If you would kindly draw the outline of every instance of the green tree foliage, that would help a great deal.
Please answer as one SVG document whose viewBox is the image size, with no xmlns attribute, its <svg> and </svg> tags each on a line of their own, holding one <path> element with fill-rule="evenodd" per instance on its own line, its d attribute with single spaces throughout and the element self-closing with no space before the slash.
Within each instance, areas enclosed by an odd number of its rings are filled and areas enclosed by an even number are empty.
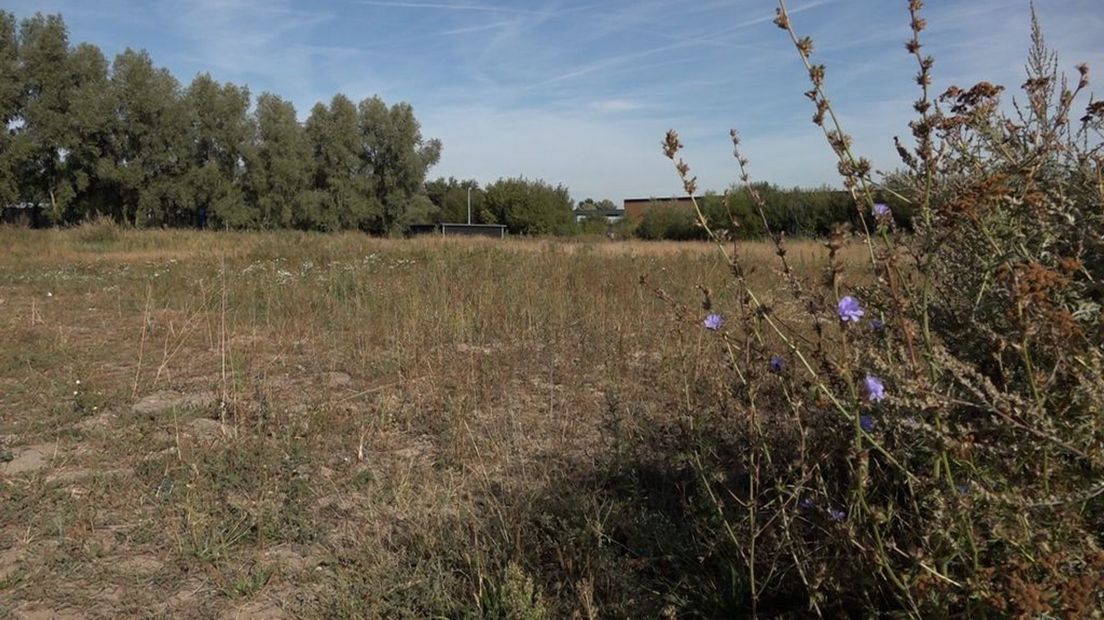
<svg viewBox="0 0 1104 620">
<path fill-rule="evenodd" d="M 424 195 L 424 182 L 429 168 L 438 162 L 442 146 L 438 140 L 424 140 L 411 106 L 405 102 L 388 107 L 380 98 L 374 97 L 363 101 L 358 105 L 360 146 L 359 151 L 378 210 L 371 223 L 372 232 L 387 234 L 401 232 L 408 224 L 428 220 L 434 207 Z"/>
<path fill-rule="evenodd" d="M 577 223 L 577 229 L 580 234 L 589 235 L 603 235 L 607 233 L 610 227 L 607 217 L 599 214 L 593 214 L 585 217 Z"/>
<path fill-rule="evenodd" d="M 186 208 L 188 200 L 181 182 L 187 161 L 187 125 L 178 82 L 167 70 L 156 68 L 147 53 L 128 49 L 115 58 L 111 71 L 110 89 L 114 107 L 112 137 L 106 159 L 101 169 L 102 178 L 113 187 L 117 201 L 111 213 L 116 219 L 133 224 L 182 224 L 190 221 Z"/>
<path fill-rule="evenodd" d="M 474 180 L 458 180 L 450 176 L 448 179 L 440 178 L 426 183 L 426 193 L 437 209 L 432 221 L 436 223 L 442 222 L 451 223 L 466 223 L 468 219 L 468 199 L 470 191 L 472 223 L 496 223 L 493 216 L 487 206 L 485 190 L 481 189 L 478 182 Z"/>
<path fill-rule="evenodd" d="M 713 230 L 725 230 L 735 238 L 746 239 L 762 238 L 765 234 L 763 217 L 772 231 L 791 237 L 827 237 L 837 225 L 848 225 L 857 231 L 862 230 L 863 219 L 871 230 L 877 226 L 871 214 L 858 210 L 850 193 L 825 187 L 784 189 L 768 183 L 756 183 L 754 187 L 763 199 L 766 207 L 762 216 L 755 206 L 747 189 L 742 186 L 732 186 L 725 196 L 709 193 L 698 199 L 698 204 Z M 671 207 L 658 203 L 655 208 L 647 210 L 636 228 L 636 235 L 646 239 L 688 240 L 705 238 L 705 231 L 697 226 L 696 215 L 690 206 Z M 877 200 L 890 205 L 898 228 L 911 229 L 912 207 L 895 199 L 891 192 L 876 195 Z"/>
<path fill-rule="evenodd" d="M 263 93 L 258 97 L 254 114 L 255 143 L 248 153 L 244 185 L 247 201 L 257 206 L 253 224 L 266 229 L 289 227 L 296 224 L 295 215 L 300 211 L 312 178 L 312 152 L 305 133 L 298 123 L 294 105 L 273 94 Z"/>
<path fill-rule="evenodd" d="M 49 205 L 51 216 L 56 218 L 60 216 L 70 195 L 64 188 L 63 168 L 67 147 L 72 145 L 68 117 L 71 98 L 69 74 L 69 51 L 67 30 L 60 17 L 37 14 L 22 23 L 20 28 L 19 63 L 24 100 L 21 126 L 16 132 L 13 147 L 20 189 L 25 198 Z"/>
<path fill-rule="evenodd" d="M 184 94 L 184 103 L 188 128 L 189 164 L 184 180 L 184 184 L 189 207 L 187 215 L 194 214 L 201 221 L 209 220 L 216 227 L 243 228 L 255 225 L 257 210 L 246 204 L 242 184 L 246 151 L 252 141 L 253 129 L 248 112 L 250 101 L 248 89 L 230 84 L 221 85 L 207 74 L 201 74 L 195 78 Z"/>
<path fill-rule="evenodd" d="M 21 76 L 19 71 L 17 27 L 14 15 L 0 10 L 0 206 L 18 200 L 18 195 L 13 154 L 13 135 L 8 127 L 21 118 L 22 94 Z"/>
<path fill-rule="evenodd" d="M 576 210 L 613 210 L 618 209 L 617 205 L 608 199 L 603 199 L 599 201 L 596 201 L 589 197 L 578 203 Z"/>
<path fill-rule="evenodd" d="M 636 229 L 636 234 L 641 238 L 651 240 L 697 240 L 705 238 L 705 231 L 699 226 L 695 212 L 691 209 L 679 207 L 657 206 L 646 210 Z"/>
<path fill-rule="evenodd" d="M 358 229 L 379 234 L 396 234 L 411 222 L 430 221 L 439 207 L 425 194 L 426 173 L 440 159 L 440 141 L 424 139 L 410 104 L 387 105 L 378 96 L 356 104 L 340 93 L 328 105 L 316 104 L 305 126 L 299 124 L 294 107 L 274 94 L 261 95 L 252 114 L 249 89 L 199 74 L 184 91 L 168 71 L 156 67 L 147 53 L 127 49 L 110 66 L 98 48 L 87 43 L 71 47 L 62 17 L 37 15 L 18 23 L 13 15 L 0 11 L 0 204 L 27 201 L 43 204 L 56 224 L 73 223 L 100 213 L 137 226 L 211 226 L 221 228 L 270 228 L 291 226 L 320 230 Z"/>
<path fill-rule="evenodd" d="M 110 153 L 114 124 L 113 113 L 114 103 L 109 87 L 108 62 L 99 48 L 83 42 L 69 53 L 70 102 L 68 119 L 66 151 L 60 187 L 61 201 L 67 208 L 59 219 L 68 222 L 108 212 L 116 198 L 100 174 Z"/>
<path fill-rule="evenodd" d="M 4 139 L 10 143 L 7 170 L 15 172 L 14 197 L 11 182 L 5 183 L 7 197 L 46 204 L 51 219 L 58 222 L 72 221 L 108 201 L 98 173 L 109 138 L 111 107 L 107 86 L 108 74 L 107 62 L 99 48 L 85 43 L 70 49 L 66 27 L 60 17 L 38 14 L 20 24 L 18 45 L 11 44 L 12 21 L 6 18 L 2 27 L 6 60 L 4 72 L 12 74 L 4 93 L 6 124 L 15 131 Z M 13 56 L 16 60 L 15 71 L 11 71 Z"/>
<path fill-rule="evenodd" d="M 536 235 L 549 234 L 570 234 L 574 231 L 573 206 L 567 188 L 560 184 L 554 187 L 542 180 L 529 180 L 522 177 L 499 180 L 487 187 L 486 194 L 487 207 L 497 222 L 504 224 L 512 234 Z"/>
<path fill-rule="evenodd" d="M 366 228 L 373 219 L 378 217 L 381 208 L 371 191 L 360 154 L 360 142 L 357 109 L 354 103 L 342 94 L 334 96 L 328 107 L 320 103 L 315 105 L 306 124 L 306 132 L 314 157 L 313 190 L 307 194 L 302 215 L 302 225 L 308 228 L 329 231 L 350 228 Z"/>
</svg>

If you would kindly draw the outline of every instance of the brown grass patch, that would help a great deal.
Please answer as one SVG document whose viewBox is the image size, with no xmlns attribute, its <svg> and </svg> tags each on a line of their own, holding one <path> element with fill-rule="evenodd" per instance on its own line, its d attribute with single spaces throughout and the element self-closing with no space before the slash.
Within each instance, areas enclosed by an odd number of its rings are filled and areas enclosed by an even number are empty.
<svg viewBox="0 0 1104 620">
<path fill-rule="evenodd" d="M 503 577 L 471 555 L 471 542 L 451 536 L 504 527 L 511 521 L 502 494 L 548 487 L 596 457 L 608 443 L 611 411 L 664 412 L 695 372 L 705 341 L 697 319 L 678 324 L 650 288 L 660 285 L 681 299 L 695 299 L 700 284 L 722 300 L 732 294 L 723 264 L 708 244 L 537 240 L 373 239 L 358 235 L 212 233 L 121 230 L 103 244 L 87 244 L 78 231 L 0 230 L 0 330 L 0 372 L 6 379 L 0 399 L 0 447 L 20 456 L 32 445 L 57 445 L 59 457 L 30 470 L 0 474 L 5 549 L 24 550 L 0 581 L 0 610 L 80 608 L 117 616 L 157 609 L 197 617 L 268 607 L 275 591 L 291 615 L 405 614 L 479 606 L 469 590 L 488 578 L 526 581 L 514 571 Z M 769 245 L 741 244 L 761 283 L 776 279 Z M 794 263 L 816 278 L 824 248 L 810 241 L 791 246 Z M 472 562 L 459 575 L 441 557 Z"/>
</svg>

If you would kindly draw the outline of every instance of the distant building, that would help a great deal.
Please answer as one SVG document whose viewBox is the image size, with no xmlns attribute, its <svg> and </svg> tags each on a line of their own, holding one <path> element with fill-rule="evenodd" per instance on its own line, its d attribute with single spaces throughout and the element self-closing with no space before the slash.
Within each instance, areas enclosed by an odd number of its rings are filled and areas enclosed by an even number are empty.
<svg viewBox="0 0 1104 620">
<path fill-rule="evenodd" d="M 621 221 L 625 215 L 624 209 L 600 209 L 576 209 L 573 211 L 576 223 L 578 223 L 592 217 L 604 217 L 608 223 L 612 224 Z"/>
<path fill-rule="evenodd" d="M 654 208 L 671 208 L 693 210 L 693 200 L 703 201 L 703 197 L 699 196 L 692 198 L 688 196 L 682 197 L 658 198 L 636 198 L 624 200 L 624 216 L 635 222 L 639 222 L 644 216 L 646 212 Z"/>
<path fill-rule="evenodd" d="M 24 202 L 9 205 L 0 209 L 0 222 L 7 224 L 27 227 L 32 228 L 41 228 L 47 226 L 47 222 L 44 205 L 38 203 Z"/>
<path fill-rule="evenodd" d="M 436 224 L 419 224 L 408 226 L 408 236 L 436 235 L 441 236 L 478 236 L 496 238 L 504 238 L 506 233 L 506 226 L 497 224 L 440 223 Z"/>
</svg>

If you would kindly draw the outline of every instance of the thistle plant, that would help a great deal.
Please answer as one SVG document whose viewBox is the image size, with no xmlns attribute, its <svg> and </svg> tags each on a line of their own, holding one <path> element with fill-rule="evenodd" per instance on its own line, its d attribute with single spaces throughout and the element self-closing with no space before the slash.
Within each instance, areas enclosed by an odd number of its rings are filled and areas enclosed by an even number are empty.
<svg viewBox="0 0 1104 620">
<path fill-rule="evenodd" d="M 923 53 L 923 1 L 906 2 L 911 34 L 904 48 L 917 62 L 912 145 L 894 137 L 903 169 L 875 180 L 870 162 L 855 152 L 828 95 L 828 69 L 817 62 L 812 39 L 801 35 L 782 0 L 774 23 L 786 32 L 809 76 L 808 98 L 857 210 L 873 219 L 861 232 L 873 279 L 862 280 L 837 258 L 849 235 L 838 229 L 828 240 L 823 281 L 801 279 L 789 265 L 784 237 L 771 232 L 736 131 L 730 132 L 741 179 L 762 217 L 778 258 L 778 278 L 794 302 L 784 312 L 748 283 L 739 244 L 712 228 L 696 203 L 697 217 L 728 263 L 738 295 L 735 308 L 712 308 L 702 327 L 719 333 L 726 365 L 734 373 L 732 390 L 712 408 L 724 412 L 739 430 L 740 459 L 710 463 L 707 450 L 695 460 L 711 526 L 732 547 L 733 571 L 743 576 L 734 594 L 755 613 L 795 612 L 778 601 L 798 596 L 817 615 L 900 612 L 915 616 L 1018 614 L 1084 617 L 1104 609 L 1104 168 L 1104 103 L 1088 98 L 1089 69 L 1079 64 L 1074 85 L 1060 72 L 1035 16 L 1023 98 L 1002 106 L 1003 87 L 985 82 L 931 96 L 933 58 Z M 676 131 L 670 131 L 662 145 L 691 197 L 697 186 Z M 910 205 L 916 214 L 911 235 L 895 229 L 891 207 L 875 199 L 880 191 Z"/>
</svg>

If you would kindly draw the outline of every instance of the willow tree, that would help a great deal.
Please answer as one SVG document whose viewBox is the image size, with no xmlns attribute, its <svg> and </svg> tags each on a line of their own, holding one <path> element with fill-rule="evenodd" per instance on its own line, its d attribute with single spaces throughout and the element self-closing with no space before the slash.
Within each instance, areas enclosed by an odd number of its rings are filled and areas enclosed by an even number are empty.
<svg viewBox="0 0 1104 620">
<path fill-rule="evenodd" d="M 18 77 L 24 99 L 20 123 L 13 136 L 16 173 L 23 198 L 48 205 L 52 217 L 57 218 L 61 216 L 68 195 L 62 191 L 65 145 L 70 142 L 68 119 L 70 100 L 68 73 L 68 60 L 69 50 L 67 29 L 59 16 L 37 14 L 21 23 L 19 36 Z"/>
<path fill-rule="evenodd" d="M 112 138 L 105 163 L 101 170 L 104 180 L 113 186 L 117 199 L 115 214 L 118 219 L 135 224 L 158 224 L 179 221 L 185 212 L 186 194 L 181 182 L 187 151 L 187 128 L 178 82 L 167 70 L 156 68 L 147 52 L 128 49 L 116 57 L 113 63 L 110 82 L 113 103 Z"/>
<path fill-rule="evenodd" d="M 246 202 L 243 190 L 244 163 L 253 133 L 252 122 L 249 116 L 250 97 L 248 89 L 230 83 L 220 84 L 208 74 L 199 74 L 184 93 L 184 107 L 188 130 L 188 166 L 183 180 L 190 212 L 186 215 L 196 217 L 201 223 L 210 218 L 213 224 L 220 227 L 242 228 L 255 226 L 257 218 L 256 208 Z"/>
<path fill-rule="evenodd" d="M 379 210 L 379 206 L 369 189 L 360 152 L 357 107 L 343 94 L 334 95 L 328 107 L 321 103 L 315 105 L 306 123 L 306 132 L 314 155 L 312 187 L 305 202 L 301 218 L 306 227 L 321 230 L 357 229 L 367 227 Z"/>
<path fill-rule="evenodd" d="M 441 149 L 440 141 L 423 139 L 411 106 L 404 102 L 389 107 L 378 97 L 362 100 L 358 108 L 360 137 L 359 153 L 378 209 L 371 223 L 372 233 L 393 234 L 415 221 L 427 221 L 436 209 L 425 193 L 425 181 L 428 170 L 439 161 Z"/>
<path fill-rule="evenodd" d="M 263 93 L 258 97 L 253 117 L 255 131 L 253 148 L 248 152 L 244 184 L 247 200 L 255 206 L 255 222 L 258 227 L 267 229 L 289 227 L 295 224 L 296 215 L 302 212 L 312 173 L 312 152 L 305 131 L 298 123 L 294 105 L 271 93 Z"/>
<path fill-rule="evenodd" d="M 8 128 L 13 126 L 20 118 L 23 97 L 18 57 L 18 41 L 15 17 L 11 13 L 0 11 L 0 207 L 17 201 L 19 197 L 14 166 L 13 138 Z"/>
</svg>

